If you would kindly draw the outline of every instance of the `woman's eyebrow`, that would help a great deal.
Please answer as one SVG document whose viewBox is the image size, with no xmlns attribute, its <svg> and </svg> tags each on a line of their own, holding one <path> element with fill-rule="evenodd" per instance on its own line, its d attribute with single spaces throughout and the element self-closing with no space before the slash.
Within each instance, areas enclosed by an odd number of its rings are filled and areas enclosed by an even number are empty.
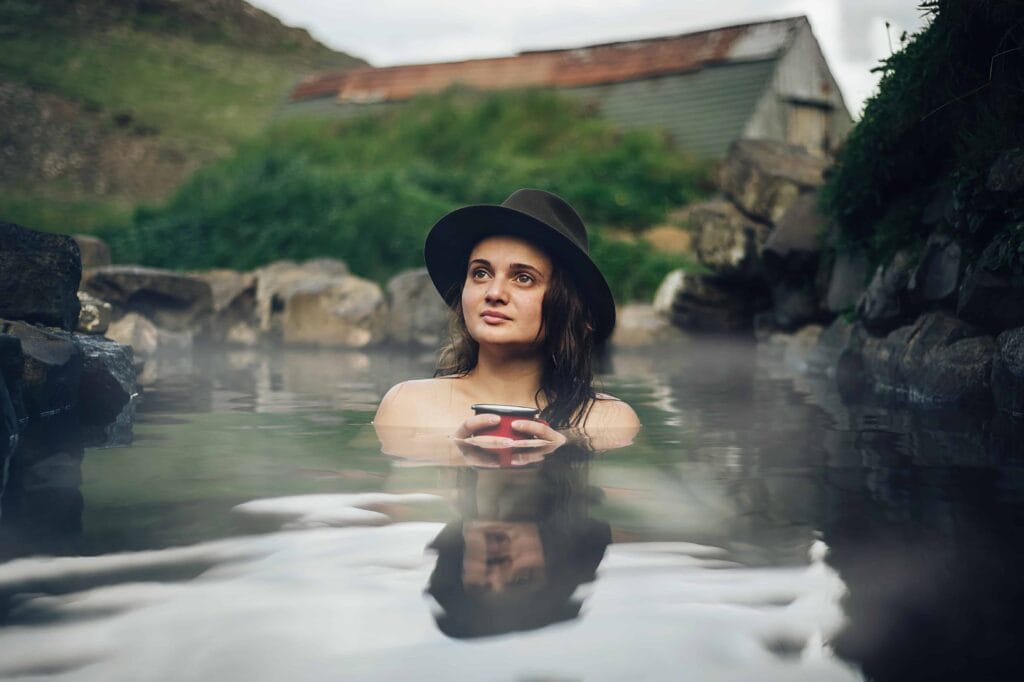
<svg viewBox="0 0 1024 682">
<path fill-rule="evenodd" d="M 477 258 L 470 261 L 469 266 L 478 265 L 482 265 L 489 268 L 491 267 L 491 264 L 487 259 Z"/>
<path fill-rule="evenodd" d="M 517 270 L 529 270 L 539 275 L 543 274 L 541 270 L 536 267 L 529 264 L 523 263 L 510 263 L 510 269 Z"/>
</svg>

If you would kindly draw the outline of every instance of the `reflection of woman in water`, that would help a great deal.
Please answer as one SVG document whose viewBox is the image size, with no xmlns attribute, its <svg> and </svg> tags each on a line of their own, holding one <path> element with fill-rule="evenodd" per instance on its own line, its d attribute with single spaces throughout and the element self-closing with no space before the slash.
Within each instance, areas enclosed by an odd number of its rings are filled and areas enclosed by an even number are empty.
<svg viewBox="0 0 1024 682">
<path fill-rule="evenodd" d="M 563 199 L 542 190 L 522 189 L 511 195 L 501 206 L 473 205 L 448 213 L 432 229 L 425 243 L 425 261 L 433 283 L 452 310 L 451 341 L 443 351 L 435 378 L 403 382 L 393 387 L 382 400 L 374 420 L 379 432 L 390 427 L 441 429 L 462 439 L 498 423 L 497 415 L 473 415 L 472 404 L 491 403 L 536 407 L 546 423 L 519 419 L 511 425 L 519 436 L 559 445 L 567 439 L 558 429 L 614 429 L 625 433 L 624 443 L 630 440 L 640 425 L 629 405 L 608 395 L 595 393 L 592 383 L 594 347 L 606 340 L 614 327 L 615 307 L 608 285 L 588 254 L 586 230 L 582 220 Z"/>
<path fill-rule="evenodd" d="M 436 617 L 440 629 L 447 635 L 460 638 L 492 635 L 536 628 L 578 617 L 582 602 L 572 596 L 578 586 L 595 580 L 595 572 L 611 539 L 608 523 L 589 518 L 590 505 L 601 492 L 587 484 L 588 453 L 569 445 L 545 459 L 539 467 L 508 469 L 460 469 L 458 497 L 463 520 L 448 524 L 430 545 L 439 554 L 427 590 L 443 609 Z"/>
</svg>

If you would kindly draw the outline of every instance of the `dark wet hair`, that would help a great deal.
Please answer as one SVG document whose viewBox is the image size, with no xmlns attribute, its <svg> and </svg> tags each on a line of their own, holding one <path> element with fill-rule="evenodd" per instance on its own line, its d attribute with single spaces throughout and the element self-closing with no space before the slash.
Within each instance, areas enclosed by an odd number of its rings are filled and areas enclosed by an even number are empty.
<svg viewBox="0 0 1024 682">
<path fill-rule="evenodd" d="M 595 397 L 593 385 L 594 371 L 595 341 L 593 317 L 576 283 L 563 266 L 553 260 L 553 272 L 543 303 L 541 328 L 543 367 L 538 402 L 542 394 L 545 404 L 540 416 L 555 428 L 579 426 L 583 423 Z M 479 347 L 466 328 L 460 295 L 449 315 L 449 342 L 442 348 L 435 376 L 462 376 L 472 370 L 477 364 Z"/>
</svg>

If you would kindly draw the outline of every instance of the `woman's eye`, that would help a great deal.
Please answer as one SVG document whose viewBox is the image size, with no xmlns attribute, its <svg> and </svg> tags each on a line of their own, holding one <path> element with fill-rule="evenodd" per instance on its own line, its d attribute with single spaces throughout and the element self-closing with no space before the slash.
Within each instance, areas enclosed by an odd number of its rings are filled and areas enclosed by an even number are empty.
<svg viewBox="0 0 1024 682">
<path fill-rule="evenodd" d="M 473 279 L 483 279 L 488 276 L 488 271 L 482 268 L 477 268 L 472 271 L 471 275 Z"/>
<path fill-rule="evenodd" d="M 520 273 L 515 277 L 515 281 L 521 284 L 528 284 L 533 283 L 534 279 L 531 275 L 524 273 Z"/>
</svg>

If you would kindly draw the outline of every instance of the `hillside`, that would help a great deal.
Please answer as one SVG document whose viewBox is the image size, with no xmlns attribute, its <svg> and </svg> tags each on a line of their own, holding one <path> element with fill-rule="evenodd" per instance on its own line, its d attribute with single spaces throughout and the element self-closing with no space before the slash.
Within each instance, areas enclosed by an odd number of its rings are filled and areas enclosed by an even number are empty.
<svg viewBox="0 0 1024 682">
<path fill-rule="evenodd" d="M 42 0 L 0 0 L 0 156 L 0 216 L 38 228 L 77 231 L 123 220 L 135 202 L 164 198 L 198 167 L 232 152 L 238 144 L 261 130 L 294 81 L 314 70 L 343 68 L 365 62 L 322 46 L 303 30 L 286 27 L 273 17 L 239 0 Z"/>
<path fill-rule="evenodd" d="M 667 213 L 709 191 L 708 166 L 683 155 L 661 132 L 646 130 L 623 131 L 580 102 L 549 91 L 507 91 L 495 93 L 452 90 L 419 98 L 386 113 L 345 120 L 293 120 L 280 122 L 241 146 L 237 153 L 201 169 L 165 204 L 136 211 L 131 227 L 103 231 L 117 261 L 184 269 L 219 267 L 250 269 L 284 257 L 300 260 L 327 255 L 344 259 L 356 274 L 383 281 L 400 270 L 421 265 L 422 242 L 432 222 L 460 203 L 500 203 L 515 187 L 547 187 L 568 199 L 594 229 L 593 253 L 620 299 L 648 298 L 667 271 L 687 264 L 684 259 L 654 251 L 641 241 L 605 239 L 609 226 L 617 233 L 634 233 L 667 220 Z"/>
</svg>

